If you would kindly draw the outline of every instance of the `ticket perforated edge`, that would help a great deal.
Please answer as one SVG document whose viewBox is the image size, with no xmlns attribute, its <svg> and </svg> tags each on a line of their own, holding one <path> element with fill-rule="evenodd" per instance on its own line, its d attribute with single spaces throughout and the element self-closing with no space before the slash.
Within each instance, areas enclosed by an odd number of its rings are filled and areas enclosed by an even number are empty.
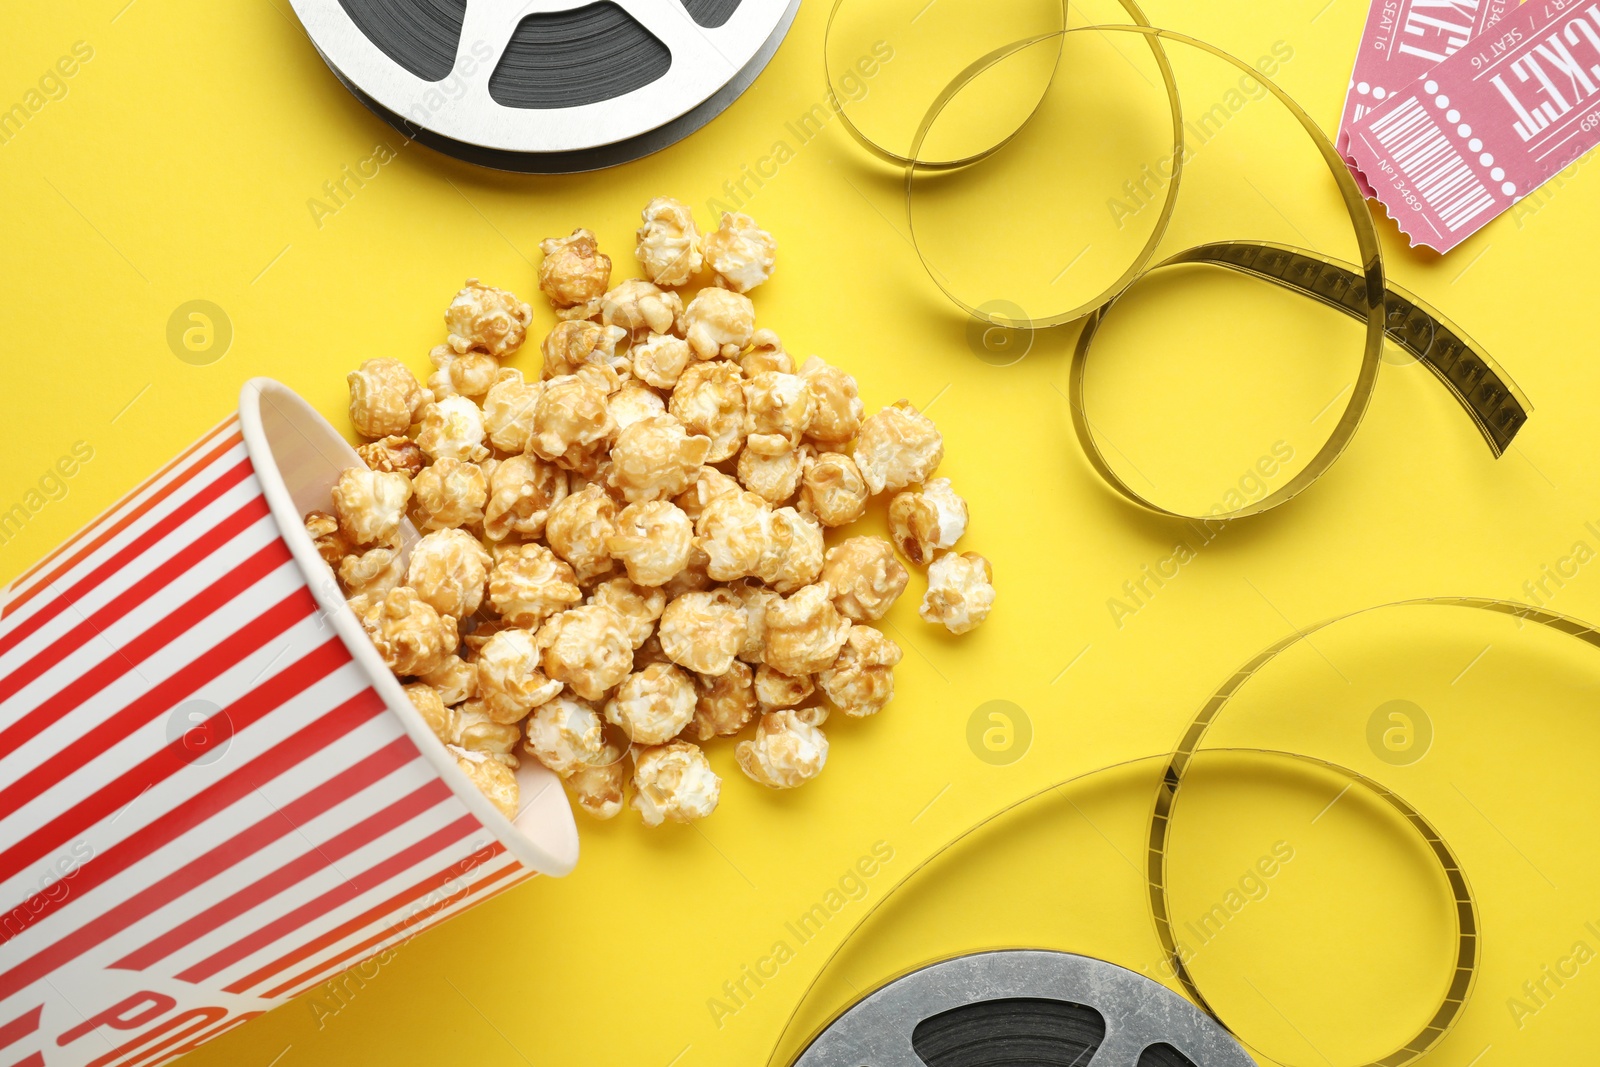
<svg viewBox="0 0 1600 1067">
<path fill-rule="evenodd" d="M 1374 190 L 1349 155 L 1350 127 L 1372 109 L 1411 84 L 1496 23 L 1517 4 L 1518 0 L 1373 0 L 1364 28 L 1344 103 L 1335 143 L 1365 196 L 1373 197 Z"/>
<path fill-rule="evenodd" d="M 1412 83 L 1363 114 L 1350 129 L 1348 152 L 1372 187 L 1375 195 L 1411 242 L 1445 253 L 1600 142 L 1600 3 L 1595 0 L 1529 0 Z"/>
</svg>

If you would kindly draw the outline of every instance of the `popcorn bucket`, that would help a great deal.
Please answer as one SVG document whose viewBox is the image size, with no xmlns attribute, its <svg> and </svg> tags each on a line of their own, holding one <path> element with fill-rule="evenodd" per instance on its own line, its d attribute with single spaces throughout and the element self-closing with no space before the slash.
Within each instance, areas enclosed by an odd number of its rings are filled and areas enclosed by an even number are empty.
<svg viewBox="0 0 1600 1067">
<path fill-rule="evenodd" d="M 483 797 L 426 725 L 369 642 L 301 524 L 304 511 L 327 508 L 338 472 L 362 461 L 337 432 L 299 397 L 274 380 L 254 379 L 242 389 L 238 411 L 0 594 L 0 914 L 0 1066 L 160 1064 L 357 965 L 380 958 L 423 929 L 540 873 L 563 875 L 577 862 L 576 829 L 555 776 L 529 759 L 519 773 L 524 810 L 511 822 Z"/>
</svg>

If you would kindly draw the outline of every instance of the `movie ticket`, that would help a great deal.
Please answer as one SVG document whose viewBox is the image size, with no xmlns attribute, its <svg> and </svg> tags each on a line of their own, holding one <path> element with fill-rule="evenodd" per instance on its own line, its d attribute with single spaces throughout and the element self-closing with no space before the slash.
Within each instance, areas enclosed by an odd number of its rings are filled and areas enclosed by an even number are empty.
<svg viewBox="0 0 1600 1067">
<path fill-rule="evenodd" d="M 1391 93 L 1359 118 L 1350 129 L 1348 149 L 1355 164 L 1410 241 L 1444 253 L 1600 142 L 1600 0 L 1529 0 L 1409 85 Z"/>
<path fill-rule="evenodd" d="M 1349 157 L 1348 145 L 1351 126 L 1365 114 L 1448 58 L 1466 43 L 1494 25 L 1515 6 L 1517 0 L 1374 0 L 1362 35 L 1335 142 L 1365 195 L 1374 196 L 1374 190 Z"/>
</svg>

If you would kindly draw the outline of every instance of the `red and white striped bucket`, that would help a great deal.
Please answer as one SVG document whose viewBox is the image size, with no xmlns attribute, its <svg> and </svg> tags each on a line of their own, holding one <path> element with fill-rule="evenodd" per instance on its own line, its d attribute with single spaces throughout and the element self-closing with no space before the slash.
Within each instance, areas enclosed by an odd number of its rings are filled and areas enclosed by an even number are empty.
<svg viewBox="0 0 1600 1067">
<path fill-rule="evenodd" d="M 160 1064 L 537 873 L 565 874 L 577 860 L 576 830 L 563 790 L 549 772 L 528 759 L 519 773 L 524 808 L 513 824 L 484 798 L 432 734 L 373 649 L 302 526 L 304 511 L 327 508 L 338 471 L 362 461 L 333 428 L 289 389 L 269 379 L 247 382 L 234 415 L 0 593 L 0 1066 Z"/>
</svg>

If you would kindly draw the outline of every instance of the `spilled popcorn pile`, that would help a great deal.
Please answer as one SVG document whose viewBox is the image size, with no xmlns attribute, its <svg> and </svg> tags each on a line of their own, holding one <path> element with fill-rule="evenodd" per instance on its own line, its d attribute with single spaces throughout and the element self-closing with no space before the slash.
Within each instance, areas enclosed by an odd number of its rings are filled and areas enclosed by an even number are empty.
<svg viewBox="0 0 1600 1067">
<path fill-rule="evenodd" d="M 370 359 L 349 376 L 350 410 L 367 467 L 344 470 L 332 492 L 332 513 L 310 512 L 304 523 L 377 650 L 466 773 L 509 818 L 519 810 L 515 767 L 529 755 L 562 777 L 579 806 L 600 819 L 618 814 L 632 779 L 632 805 L 649 825 L 704 818 L 717 807 L 721 785 L 699 744 L 754 729 L 734 750 L 739 768 L 757 784 L 792 789 L 821 773 L 829 751 L 822 727 L 831 709 L 855 718 L 874 714 L 890 702 L 899 647 L 875 627 L 909 582 L 894 549 L 929 574 L 920 617 L 960 635 L 984 621 L 995 596 L 984 557 L 951 551 L 967 526 L 967 506 L 947 479 L 933 478 L 944 448 L 934 423 L 903 401 L 864 418 L 854 378 L 813 355 L 797 368 L 773 331 L 757 328 L 749 291 L 772 275 L 777 243 L 745 214 L 724 214 L 717 231 L 701 236 L 686 205 L 659 197 L 645 207 L 635 253 L 646 277 L 611 286 L 611 261 L 587 229 L 544 241 L 539 284 L 562 320 L 544 340 L 540 380 L 500 364 L 524 343 L 533 310 L 510 293 L 471 280 L 450 304 L 426 389 L 397 359 Z M 861 519 L 871 496 L 888 493 L 892 541 L 853 535 L 826 547 L 823 532 Z M 674 289 L 709 271 L 710 283 L 687 301 Z M 422 537 L 406 553 L 400 531 L 408 516 Z"/>
</svg>

